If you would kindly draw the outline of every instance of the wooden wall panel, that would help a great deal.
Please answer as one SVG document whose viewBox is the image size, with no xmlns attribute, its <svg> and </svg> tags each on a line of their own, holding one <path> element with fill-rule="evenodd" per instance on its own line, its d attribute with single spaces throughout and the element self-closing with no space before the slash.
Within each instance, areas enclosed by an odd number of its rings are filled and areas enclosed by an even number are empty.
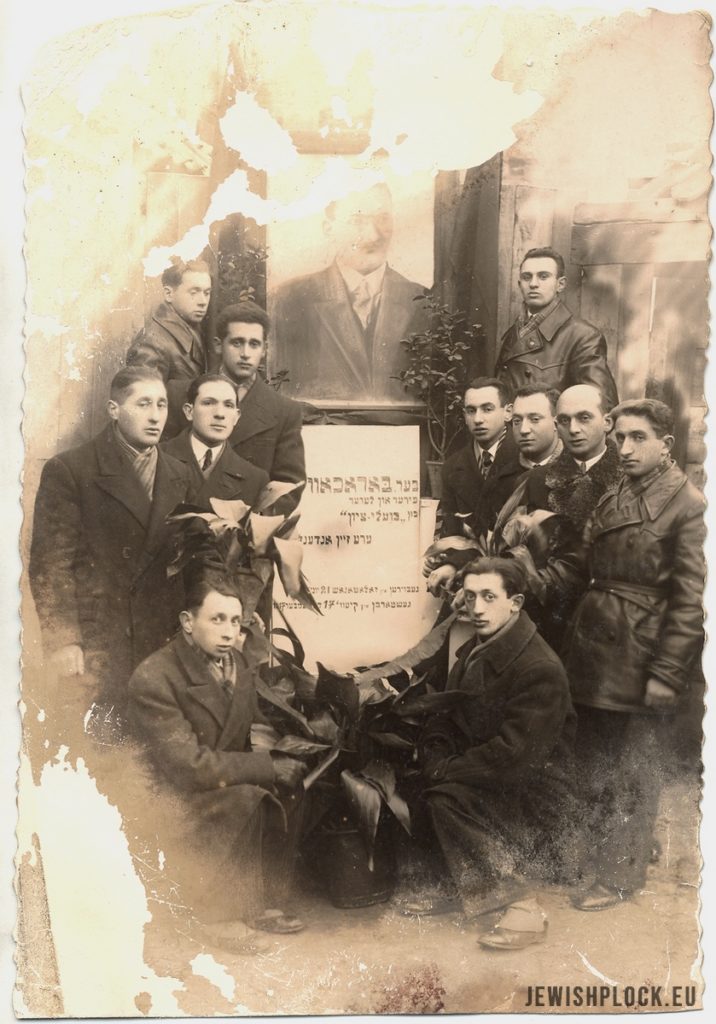
<svg viewBox="0 0 716 1024">
<path fill-rule="evenodd" d="M 577 315 L 601 329 L 607 342 L 609 366 L 618 384 L 619 368 L 619 340 L 620 314 L 622 298 L 622 266 L 617 264 L 594 267 L 585 267 L 580 271 L 581 283 L 579 304 L 571 307 Z M 622 391 L 618 388 L 620 396 Z"/>
</svg>

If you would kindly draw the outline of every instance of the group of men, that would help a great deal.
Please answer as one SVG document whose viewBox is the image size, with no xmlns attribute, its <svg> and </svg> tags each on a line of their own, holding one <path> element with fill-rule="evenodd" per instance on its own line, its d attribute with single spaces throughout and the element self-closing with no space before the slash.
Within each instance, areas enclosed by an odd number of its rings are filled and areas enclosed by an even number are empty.
<svg viewBox="0 0 716 1024">
<path fill-rule="evenodd" d="M 471 624 L 475 635 L 460 649 L 446 685 L 471 696 L 453 717 L 453 728 L 435 727 L 426 795 L 433 832 L 447 864 L 455 895 L 477 915 L 502 907 L 503 917 L 479 941 L 488 948 L 517 949 L 545 938 L 547 921 L 524 877 L 554 880 L 556 865 L 564 865 L 564 875 L 592 880 L 572 897 L 580 911 L 603 911 L 630 899 L 643 885 L 655 848 L 654 827 L 673 714 L 694 673 L 702 639 L 704 499 L 669 456 L 674 442 L 674 414 L 662 401 L 644 398 L 619 403 L 595 330 L 575 320 L 569 333 L 587 340 L 570 383 L 559 374 L 560 353 L 549 348 L 565 322 L 553 286 L 561 268 L 555 256 L 543 251 L 525 257 L 520 276 L 526 315 L 506 336 L 495 376 L 475 379 L 464 390 L 464 416 L 470 440 L 443 466 L 442 551 L 425 560 L 429 590 L 452 600 Z M 501 555 L 464 562 L 464 539 L 479 541 Z M 411 904 L 417 914 L 451 906 L 442 892 Z M 534 351 L 555 371 L 534 382 Z M 514 345 L 523 366 L 513 365 Z"/>
<path fill-rule="evenodd" d="M 420 746 L 425 784 L 421 799 L 454 891 L 468 912 L 505 911 L 498 925 L 481 940 L 488 948 L 518 949 L 545 936 L 544 914 L 517 879 L 541 863 L 558 875 L 578 798 L 589 801 L 598 851 L 595 885 L 576 900 L 581 909 L 602 909 L 630 896 L 642 883 L 659 792 L 650 760 L 659 743 L 658 732 L 686 682 L 701 639 L 702 499 L 672 462 L 673 418 L 663 403 L 646 400 L 619 405 L 601 332 L 574 317 L 559 298 L 565 284 L 563 259 L 550 248 L 529 251 L 519 270 L 524 312 L 504 337 L 494 376 L 475 379 L 465 390 L 464 415 L 470 441 L 444 465 L 443 534 L 474 537 L 503 536 L 511 557 L 429 565 L 428 587 L 436 593 L 458 591 L 474 632 L 444 684 L 469 695 L 455 714 L 432 724 Z M 249 662 L 240 652 L 241 598 L 226 580 L 208 574 L 184 589 L 180 575 L 167 576 L 173 541 L 166 515 L 183 501 L 209 509 L 210 498 L 239 499 L 252 506 L 269 480 L 295 484 L 281 511 L 292 512 L 305 481 L 300 405 L 267 385 L 258 372 L 265 358 L 269 323 L 265 311 L 249 300 L 220 311 L 213 346 L 206 346 L 199 329 L 208 309 L 212 280 L 206 263 L 174 263 L 163 275 L 164 302 L 136 338 L 110 387 L 108 426 L 93 440 L 47 461 L 37 494 L 29 572 L 48 665 L 87 684 L 88 704 L 113 708 L 118 722 L 142 741 L 160 776 L 183 799 L 183 809 L 224 879 L 237 872 L 232 902 L 215 874 L 202 879 L 200 901 L 223 893 L 215 914 L 227 939 L 227 919 L 241 919 L 232 946 L 248 952 L 259 947 L 255 929 L 288 935 L 304 926 L 276 905 L 283 900 L 302 810 L 299 784 L 306 768 L 297 760 L 252 746 L 252 726 L 261 723 Z M 546 559 L 535 562 L 525 544 L 507 543 L 523 510 L 553 513 L 558 521 Z M 577 793 L 573 765 L 575 729 L 591 794 Z"/>
</svg>

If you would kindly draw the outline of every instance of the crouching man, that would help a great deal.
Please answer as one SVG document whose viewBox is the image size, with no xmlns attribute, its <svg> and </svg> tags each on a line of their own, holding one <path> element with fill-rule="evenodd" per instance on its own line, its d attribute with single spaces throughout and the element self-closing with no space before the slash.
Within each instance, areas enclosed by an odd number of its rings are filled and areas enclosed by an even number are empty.
<svg viewBox="0 0 716 1024">
<path fill-rule="evenodd" d="M 489 949 L 519 949 L 545 938 L 548 923 L 531 887 L 538 881 L 562 881 L 579 852 L 573 849 L 575 798 L 572 764 L 575 719 L 566 675 L 559 659 L 537 633 L 536 628 L 522 608 L 524 588 L 523 572 L 516 562 L 499 558 L 482 558 L 466 566 L 463 583 L 466 609 L 475 634 L 458 652 L 458 659 L 448 678 L 446 690 L 461 690 L 465 696 L 448 715 L 434 717 L 424 736 L 422 760 L 425 783 L 423 794 L 429 825 L 441 851 L 465 913 L 469 918 L 504 910 L 493 930 L 482 933 L 479 943 Z M 410 912 L 421 913 L 418 900 Z M 422 912 L 436 912 L 428 905 Z"/>
<path fill-rule="evenodd" d="M 250 749 L 251 724 L 261 721 L 252 674 L 242 654 L 234 646 L 239 635 L 242 609 L 238 594 L 225 579 L 202 578 L 188 590 L 179 635 L 140 664 L 129 681 L 129 719 L 136 737 L 142 741 L 167 803 L 171 805 L 172 836 L 161 837 L 169 871 L 174 871 L 201 931 L 210 941 L 238 952 L 258 952 L 263 946 L 254 929 L 283 934 L 302 930 L 302 922 L 274 907 L 275 895 L 286 897 L 301 809 L 297 789 L 306 768 L 293 758 Z"/>
</svg>

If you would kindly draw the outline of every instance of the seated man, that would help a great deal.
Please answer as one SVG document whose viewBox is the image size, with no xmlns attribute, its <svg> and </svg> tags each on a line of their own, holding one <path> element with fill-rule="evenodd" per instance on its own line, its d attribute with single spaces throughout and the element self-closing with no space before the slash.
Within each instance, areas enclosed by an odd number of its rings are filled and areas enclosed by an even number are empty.
<svg viewBox="0 0 716 1024">
<path fill-rule="evenodd" d="M 278 894 L 283 898 L 291 870 L 301 804 L 294 792 L 305 772 L 302 763 L 284 755 L 250 749 L 251 724 L 260 721 L 252 673 L 234 644 L 239 634 L 242 610 L 238 594 L 226 580 L 203 578 L 189 588 L 178 637 L 143 661 L 129 682 L 129 720 L 169 800 L 177 804 L 175 819 L 180 834 L 161 838 L 168 864 L 179 880 L 183 894 L 210 939 L 242 953 L 260 949 L 252 930 L 239 922 L 250 921 L 253 928 L 284 934 L 301 930 L 301 921 L 265 905 Z"/>
<path fill-rule="evenodd" d="M 252 506 L 269 480 L 268 473 L 244 459 L 227 442 L 240 416 L 235 384 L 222 375 L 207 374 L 193 380 L 189 385 L 183 410 L 190 426 L 178 436 L 160 446 L 163 450 L 186 465 L 191 475 L 192 483 L 189 499 L 190 503 L 209 508 L 209 499 L 241 500 Z"/>
<path fill-rule="evenodd" d="M 482 558 L 466 566 L 463 585 L 467 613 L 475 634 L 458 652 L 458 659 L 447 680 L 447 689 L 463 691 L 464 698 L 451 714 L 435 717 L 426 731 L 421 754 L 425 785 L 422 795 L 431 832 L 437 840 L 465 912 L 472 917 L 507 908 L 498 925 L 478 941 L 490 949 L 518 949 L 544 939 L 547 921 L 529 886 L 537 879 L 554 880 L 566 869 L 572 853 L 570 820 L 575 816 L 572 764 L 575 721 L 566 674 L 557 656 L 539 636 L 529 617 L 522 611 L 524 580 L 519 564 L 504 558 Z M 417 904 L 406 909 L 415 913 L 428 912 Z"/>
</svg>

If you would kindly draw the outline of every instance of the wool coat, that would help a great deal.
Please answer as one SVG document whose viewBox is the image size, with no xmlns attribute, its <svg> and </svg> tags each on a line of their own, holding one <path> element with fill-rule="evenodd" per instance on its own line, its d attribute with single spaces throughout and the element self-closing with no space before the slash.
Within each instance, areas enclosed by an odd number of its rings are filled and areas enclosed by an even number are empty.
<svg viewBox="0 0 716 1024">
<path fill-rule="evenodd" d="M 166 515 L 189 495 L 190 478 L 185 465 L 159 450 L 153 496 L 150 502 L 110 425 L 91 441 L 50 459 L 44 467 L 36 499 L 29 569 L 30 583 L 42 629 L 46 653 L 73 643 L 83 648 L 87 669 L 100 677 L 109 690 L 122 704 L 131 671 L 149 654 L 167 642 L 177 628 L 183 597 L 180 578 L 167 579 L 167 566 L 172 556 L 172 533 L 165 521 Z"/>
<path fill-rule="evenodd" d="M 494 639 L 476 661 L 469 658 L 479 641 L 475 637 L 461 648 L 446 687 L 466 694 L 458 709 L 430 724 L 423 744 L 426 787 L 424 794 L 435 834 L 467 910 L 477 913 L 505 904 L 524 890 L 525 877 L 553 878 L 570 869 L 580 854 L 574 847 L 575 785 L 573 774 L 573 749 L 576 724 L 567 678 L 559 658 L 541 638 L 528 615 L 522 611 L 512 626 Z"/>
<path fill-rule="evenodd" d="M 702 595 L 704 583 L 704 498 L 673 462 L 650 480 L 644 488 L 636 487 L 625 477 L 616 489 L 607 492 L 597 506 L 588 533 L 587 568 L 588 587 L 580 602 L 566 638 L 564 658 L 575 702 L 596 708 L 629 712 L 649 712 L 644 702 L 647 679 L 654 677 L 680 693 L 685 687 L 703 639 Z"/>
<path fill-rule="evenodd" d="M 250 734 L 252 723 L 263 720 L 258 709 L 253 672 L 240 652 L 233 651 L 236 668 L 234 689 L 229 696 L 211 673 L 205 656 L 179 635 L 140 664 L 130 679 L 128 717 L 132 733 L 142 746 L 157 783 L 157 795 L 162 802 L 158 819 L 162 833 L 159 839 L 183 893 L 198 917 L 208 920 L 249 918 L 264 908 L 264 867 L 262 863 L 262 842 L 270 825 L 285 836 L 286 816 L 274 789 L 275 772 L 269 751 L 251 751 Z"/>
<path fill-rule="evenodd" d="M 240 456 L 229 444 L 225 444 L 222 452 L 208 477 L 204 476 L 197 462 L 191 443 L 191 432 L 189 428 L 175 438 L 161 444 L 162 450 L 184 464 L 191 477 L 192 484 L 189 499 L 191 503 L 209 509 L 209 499 L 216 498 L 227 500 L 241 500 L 250 505 L 254 504 L 269 478 L 268 473 Z"/>
<path fill-rule="evenodd" d="M 287 513 L 293 510 L 299 502 L 306 476 L 304 447 L 301 434 L 302 422 L 302 410 L 300 404 L 279 394 L 258 377 L 240 403 L 241 416 L 230 438 L 230 443 L 238 455 L 256 467 L 265 471 L 272 480 L 302 484 L 299 488 L 283 499 L 280 508 L 281 512 Z"/>
<path fill-rule="evenodd" d="M 560 301 L 537 328 L 520 339 L 518 322 L 513 323 L 503 337 L 496 365 L 496 376 L 510 385 L 515 390 L 525 385 L 537 383 L 562 391 L 575 384 L 593 384 L 605 395 L 609 409 L 618 403 L 617 389 L 607 362 L 607 348 L 605 338 L 598 328 L 578 318 Z"/>
<path fill-rule="evenodd" d="M 442 536 L 462 535 L 462 521 L 455 513 L 472 515 L 467 521 L 477 537 L 483 535 L 494 527 L 497 514 L 509 497 L 525 471 L 519 460 L 519 454 L 510 426 L 497 450 L 494 461 L 484 479 L 481 473 L 475 457 L 472 438 L 465 446 L 448 458 L 443 466 L 441 508 L 443 516 Z"/>
<path fill-rule="evenodd" d="M 185 402 L 188 385 L 192 379 L 208 371 L 209 365 L 206 349 L 199 332 L 174 311 L 170 305 L 162 302 L 156 309 L 146 325 L 135 337 L 127 353 L 127 365 L 142 365 L 156 368 L 161 373 L 167 388 L 169 413 L 163 434 L 164 441 L 176 436 L 187 424 L 181 408 Z"/>
</svg>

